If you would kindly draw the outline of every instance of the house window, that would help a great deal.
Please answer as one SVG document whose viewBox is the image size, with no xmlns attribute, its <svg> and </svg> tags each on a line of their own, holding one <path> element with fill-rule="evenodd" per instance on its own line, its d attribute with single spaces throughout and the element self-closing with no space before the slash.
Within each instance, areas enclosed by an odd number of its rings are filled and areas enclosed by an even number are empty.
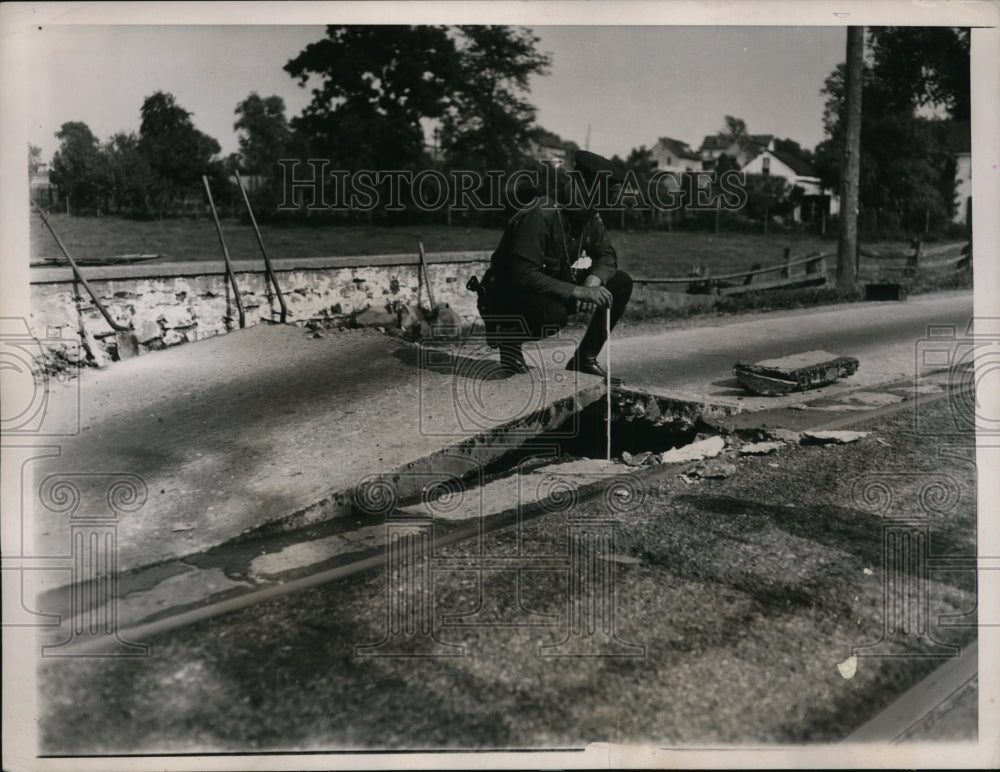
<svg viewBox="0 0 1000 772">
<path fill-rule="evenodd" d="M 667 156 L 666 160 L 666 164 L 670 165 L 673 161 L 672 157 L 668 156 Z"/>
<path fill-rule="evenodd" d="M 769 175 L 770 169 L 770 158 L 766 156 L 762 159 L 762 173 L 765 175 Z"/>
</svg>

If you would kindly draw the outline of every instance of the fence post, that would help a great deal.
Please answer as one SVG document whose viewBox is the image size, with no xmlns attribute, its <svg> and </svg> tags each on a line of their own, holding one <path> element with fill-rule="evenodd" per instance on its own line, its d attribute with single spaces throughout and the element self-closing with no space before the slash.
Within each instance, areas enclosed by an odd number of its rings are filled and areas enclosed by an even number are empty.
<svg viewBox="0 0 1000 772">
<path fill-rule="evenodd" d="M 782 270 L 782 274 L 781 274 L 783 278 L 790 278 L 791 249 L 791 248 L 786 246 L 784 249 L 785 266 Z"/>
<path fill-rule="evenodd" d="M 919 270 L 919 265 L 922 254 L 922 240 L 916 237 L 911 244 L 914 250 L 913 254 L 908 258 L 906 272 L 907 276 L 915 278 Z"/>
<path fill-rule="evenodd" d="M 825 255 L 818 255 L 817 257 L 807 262 L 805 266 L 806 274 L 816 274 L 822 270 L 824 274 L 826 273 L 825 268 Z"/>
</svg>

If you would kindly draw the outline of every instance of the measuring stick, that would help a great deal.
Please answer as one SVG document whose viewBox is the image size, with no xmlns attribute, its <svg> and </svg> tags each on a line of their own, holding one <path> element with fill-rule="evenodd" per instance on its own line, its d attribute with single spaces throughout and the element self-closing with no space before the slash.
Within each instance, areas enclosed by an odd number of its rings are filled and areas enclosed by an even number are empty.
<svg viewBox="0 0 1000 772">
<path fill-rule="evenodd" d="M 606 330 L 607 334 L 605 346 L 606 346 L 606 401 L 607 410 L 606 419 L 606 457 L 609 462 L 611 459 L 611 425 L 612 413 L 611 390 L 611 307 L 609 306 L 606 311 Z"/>
</svg>

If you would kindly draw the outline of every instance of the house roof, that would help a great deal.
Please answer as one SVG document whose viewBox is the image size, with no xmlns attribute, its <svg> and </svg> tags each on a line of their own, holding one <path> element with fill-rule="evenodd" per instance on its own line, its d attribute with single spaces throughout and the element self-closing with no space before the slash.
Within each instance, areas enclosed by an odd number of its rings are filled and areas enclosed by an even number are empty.
<svg viewBox="0 0 1000 772">
<path fill-rule="evenodd" d="M 733 140 L 731 136 L 724 134 L 718 134 L 714 135 L 705 135 L 700 150 L 724 150 L 733 144 Z M 768 146 L 775 136 L 768 134 L 758 134 L 756 135 L 746 135 L 742 144 L 745 146 L 746 142 L 763 147 Z"/>
<path fill-rule="evenodd" d="M 779 151 L 770 151 L 775 157 L 787 166 L 792 169 L 795 174 L 802 177 L 813 177 L 817 176 L 814 167 L 805 159 L 790 153 Z"/>
<path fill-rule="evenodd" d="M 658 141 L 657 145 L 662 147 L 673 155 L 679 158 L 698 160 L 698 155 L 696 151 L 692 150 L 686 142 L 667 137 L 661 137 Z"/>
<path fill-rule="evenodd" d="M 704 137 L 701 146 L 701 150 L 721 150 L 727 148 L 732 142 L 732 138 L 724 135 L 708 135 Z"/>
<path fill-rule="evenodd" d="M 952 153 L 971 153 L 971 122 L 967 120 L 949 120 L 940 122 L 945 133 L 945 144 L 948 150 Z"/>
</svg>

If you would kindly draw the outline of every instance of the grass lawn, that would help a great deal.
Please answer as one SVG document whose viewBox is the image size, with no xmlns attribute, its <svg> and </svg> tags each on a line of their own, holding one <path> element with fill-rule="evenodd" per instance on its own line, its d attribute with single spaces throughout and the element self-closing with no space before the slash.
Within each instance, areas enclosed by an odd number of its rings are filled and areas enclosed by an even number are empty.
<svg viewBox="0 0 1000 772">
<path fill-rule="evenodd" d="M 765 234 L 642 231 L 613 231 L 610 235 L 619 252 L 621 266 L 635 275 L 649 278 L 687 275 L 693 265 L 706 265 L 714 275 L 748 268 L 755 263 L 766 265 L 782 262 L 784 247 L 791 247 L 793 257 L 822 250 L 835 259 L 837 242 L 832 234 L 826 237 L 795 233 Z M 421 240 L 428 252 L 493 250 L 500 239 L 501 229 L 437 225 L 374 227 L 351 225 L 286 227 L 262 226 L 262 237 L 272 259 L 342 255 L 415 253 Z M 49 219 L 74 257 L 101 257 L 129 254 L 163 254 L 159 261 L 193 261 L 222 259 L 214 223 L 209 219 L 174 219 L 142 222 L 108 217 L 70 217 L 54 214 Z M 251 227 L 230 220 L 222 225 L 232 259 L 260 259 L 260 253 Z M 55 242 L 37 217 L 31 219 L 31 261 L 61 257 Z M 906 248 L 906 244 L 884 244 L 883 248 Z"/>
</svg>

